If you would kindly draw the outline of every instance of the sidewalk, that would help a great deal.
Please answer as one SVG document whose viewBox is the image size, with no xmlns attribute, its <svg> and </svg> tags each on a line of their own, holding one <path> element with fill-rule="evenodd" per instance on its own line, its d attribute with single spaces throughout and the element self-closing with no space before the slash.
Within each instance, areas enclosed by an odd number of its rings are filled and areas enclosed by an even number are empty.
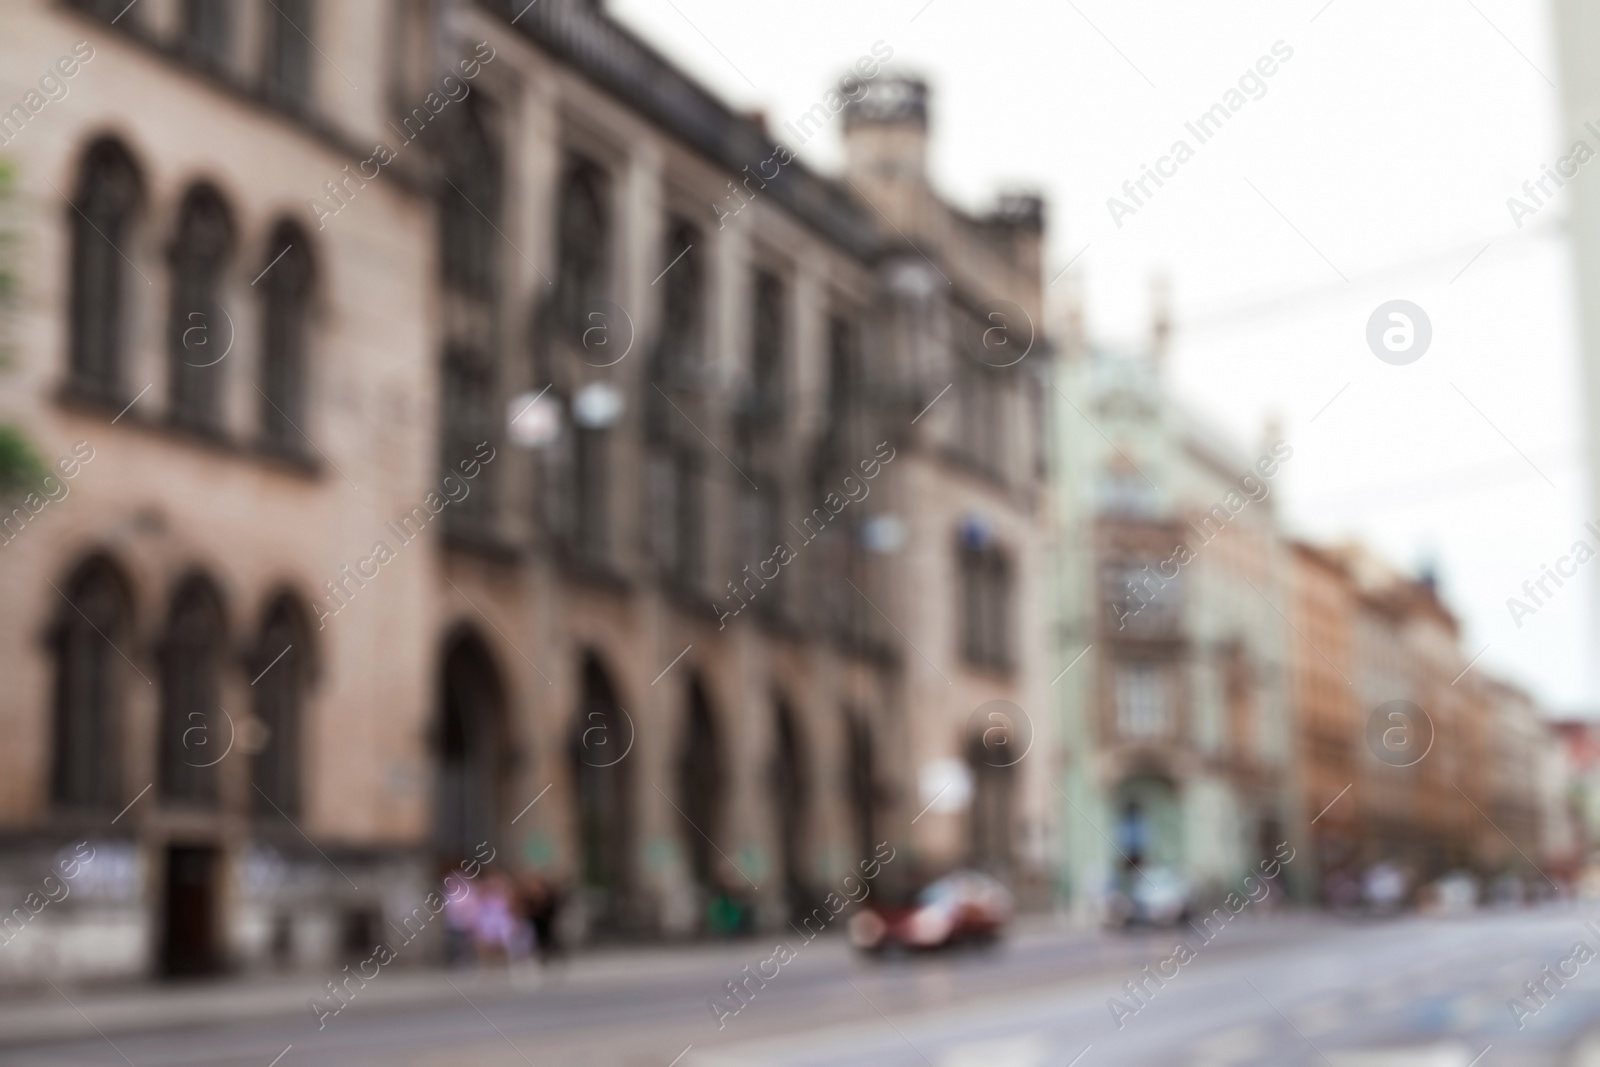
<svg viewBox="0 0 1600 1067">
<path fill-rule="evenodd" d="M 184 982 L 143 981 L 114 986 L 46 986 L 37 991 L 9 992 L 0 1001 L 0 1048 L 47 1041 L 156 1030 L 299 1015 L 314 1019 L 308 1001 L 329 995 L 325 983 L 344 976 L 341 969 L 230 977 Z M 360 1006 L 393 1008 L 460 997 L 450 983 L 469 996 L 513 990 L 530 994 L 546 988 L 580 989 L 614 987 L 632 982 L 649 985 L 708 971 L 735 973 L 748 962 L 756 941 L 704 944 L 601 947 L 573 954 L 566 963 L 541 971 L 535 963 L 515 968 L 411 968 L 395 971 L 383 970 L 360 991 Z M 809 951 L 816 956 L 843 959 L 851 950 L 842 936 L 819 942 Z"/>
</svg>

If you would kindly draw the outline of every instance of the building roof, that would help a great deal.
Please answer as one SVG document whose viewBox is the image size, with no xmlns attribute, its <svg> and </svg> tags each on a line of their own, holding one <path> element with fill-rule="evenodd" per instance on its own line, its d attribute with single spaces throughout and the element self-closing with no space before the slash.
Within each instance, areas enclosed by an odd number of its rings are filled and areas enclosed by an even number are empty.
<svg viewBox="0 0 1600 1067">
<path fill-rule="evenodd" d="M 483 6 L 513 22 L 516 30 L 732 174 L 772 157 L 778 145 L 753 118 L 737 112 L 610 16 L 594 0 L 541 0 L 529 7 L 527 0 L 479 0 Z M 883 248 L 873 217 L 845 186 L 810 169 L 796 158 L 765 183 L 763 192 L 824 237 L 857 257 L 870 260 Z"/>
</svg>

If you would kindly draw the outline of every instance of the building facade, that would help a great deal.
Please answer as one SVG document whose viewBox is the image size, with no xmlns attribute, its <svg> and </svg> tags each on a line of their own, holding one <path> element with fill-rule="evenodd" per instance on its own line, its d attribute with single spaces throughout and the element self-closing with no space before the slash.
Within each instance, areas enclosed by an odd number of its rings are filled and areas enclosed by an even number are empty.
<svg viewBox="0 0 1600 1067">
<path fill-rule="evenodd" d="M 1172 399 L 1163 380 L 1163 329 L 1159 322 L 1152 350 L 1131 354 L 1099 349 L 1075 339 L 1064 356 L 1053 416 L 1062 483 L 1058 515 L 1058 697 L 1068 762 L 1063 784 L 1066 881 L 1075 911 L 1090 916 L 1111 886 L 1132 887 L 1138 870 L 1160 868 L 1183 877 L 1200 901 L 1222 896 L 1289 837 L 1298 816 L 1291 772 L 1292 730 L 1284 603 L 1284 567 L 1271 483 L 1294 452 L 1287 443 L 1270 439 L 1256 456 L 1238 448 Z"/>
<path fill-rule="evenodd" d="M 1430 579 L 1403 576 L 1357 545 L 1327 548 L 1296 541 L 1292 546 L 1291 617 L 1298 634 L 1291 657 L 1300 727 L 1296 757 L 1314 849 L 1307 871 L 1319 900 L 1347 906 L 1360 900 L 1362 875 L 1375 864 L 1390 863 L 1404 875 L 1410 893 L 1452 872 L 1468 872 L 1484 883 L 1519 883 L 1505 892 L 1541 892 L 1545 870 L 1562 868 L 1561 858 L 1547 846 L 1551 806 L 1545 796 L 1550 741 L 1541 713 L 1528 693 L 1481 670 L 1461 648 L 1459 624 Z"/>
<path fill-rule="evenodd" d="M 21 902 L 56 857 L 84 842 L 95 851 L 72 897 L 27 921 L 0 952 L 0 976 L 181 974 L 362 956 L 462 863 L 564 882 L 581 936 L 693 936 L 716 895 L 744 900 L 761 926 L 782 926 L 885 842 L 898 849 L 891 880 L 974 863 L 1031 892 L 1049 878 L 1051 721 L 1043 611 L 1026 578 L 1045 567 L 1044 345 L 1038 200 L 1017 196 L 974 218 L 940 200 L 924 170 L 927 87 L 894 71 L 891 47 L 866 41 L 851 76 L 787 129 L 801 140 L 838 121 L 850 158 L 844 182 L 813 173 L 759 123 L 735 113 L 586 0 L 218 3 L 211 0 L 33 2 L 8 8 L 0 41 L 0 151 L 17 172 L 18 238 L 26 253 L 11 361 L 0 370 L 0 420 L 19 429 L 54 475 L 4 520 L 0 717 L 0 889 Z M 407 955 L 437 957 L 437 928 Z"/>
</svg>

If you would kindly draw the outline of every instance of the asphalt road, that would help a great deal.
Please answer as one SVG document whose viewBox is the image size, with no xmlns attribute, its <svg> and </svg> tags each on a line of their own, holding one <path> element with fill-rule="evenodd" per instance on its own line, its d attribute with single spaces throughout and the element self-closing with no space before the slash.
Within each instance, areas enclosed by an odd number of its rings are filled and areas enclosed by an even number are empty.
<svg viewBox="0 0 1600 1067">
<path fill-rule="evenodd" d="M 564 974 L 465 973 L 383 975 L 320 1030 L 306 1003 L 327 976 L 118 996 L 68 988 L 39 1001 L 0 1004 L 0 1063 L 17 1067 L 211 1065 L 222 1067 L 620 1065 L 695 1067 L 849 1065 L 893 1067 L 1114 1067 L 1118 1065 L 1404 1067 L 1600 1066 L 1600 994 L 1600 957 L 1581 965 L 1572 951 L 1580 940 L 1600 954 L 1600 937 L 1583 925 L 1600 907 L 1380 922 L 1295 918 L 1240 919 L 1207 943 L 1193 930 L 1127 935 L 1088 935 L 1035 924 L 995 949 L 880 963 L 855 957 L 840 942 L 799 943 L 796 957 L 720 1026 L 709 1004 L 740 971 L 772 956 L 772 945 L 760 940 L 706 949 L 601 954 L 579 960 Z M 1524 989 L 1547 965 L 1572 976 L 1562 985 L 1546 978 L 1547 1005 L 1518 1021 L 1506 1005 Z M 23 1025 L 53 1011 L 62 1020 L 53 1039 Z M 1194 956 L 1179 964 L 1173 948 L 1183 934 Z M 1123 984 L 1137 979 L 1146 992 L 1136 1001 Z M 1163 980 L 1142 979 L 1148 963 Z"/>
</svg>

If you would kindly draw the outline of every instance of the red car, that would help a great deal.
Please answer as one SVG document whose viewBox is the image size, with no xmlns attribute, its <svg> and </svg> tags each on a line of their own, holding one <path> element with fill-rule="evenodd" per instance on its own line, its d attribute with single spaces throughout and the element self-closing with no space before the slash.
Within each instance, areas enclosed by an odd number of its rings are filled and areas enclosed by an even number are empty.
<svg viewBox="0 0 1600 1067">
<path fill-rule="evenodd" d="M 849 929 L 852 943 L 864 951 L 881 952 L 891 948 L 932 949 L 963 942 L 985 942 L 994 940 L 1011 916 L 1015 900 L 1009 890 L 989 875 L 964 869 L 944 876 L 920 890 L 908 907 L 871 902 L 851 919 Z"/>
</svg>

